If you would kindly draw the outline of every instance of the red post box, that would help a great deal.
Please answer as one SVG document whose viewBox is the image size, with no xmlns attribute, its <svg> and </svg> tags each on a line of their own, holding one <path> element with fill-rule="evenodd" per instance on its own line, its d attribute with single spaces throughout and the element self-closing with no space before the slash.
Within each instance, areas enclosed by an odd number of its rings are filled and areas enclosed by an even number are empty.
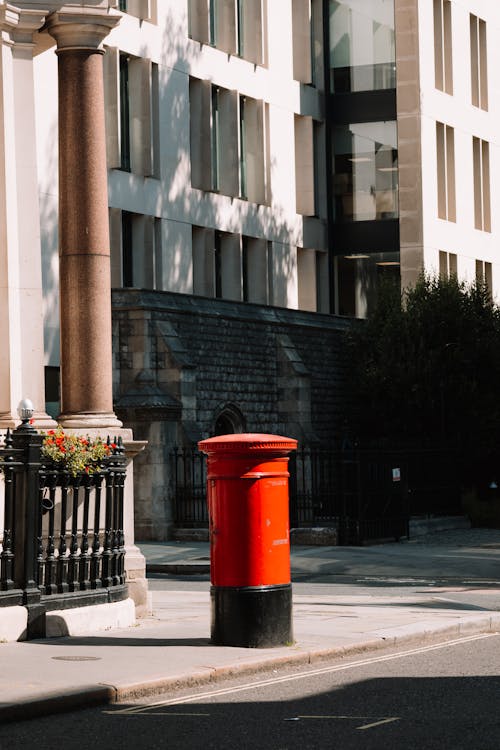
<svg viewBox="0 0 500 750">
<path fill-rule="evenodd" d="M 288 454 L 298 446 L 296 440 L 280 436 L 254 433 L 225 435 L 198 442 L 199 449 L 207 455 L 207 491 L 210 531 L 211 591 L 211 638 L 215 644 L 251 647 L 269 647 L 292 642 L 292 591 L 290 569 L 289 504 L 288 481 Z"/>
</svg>

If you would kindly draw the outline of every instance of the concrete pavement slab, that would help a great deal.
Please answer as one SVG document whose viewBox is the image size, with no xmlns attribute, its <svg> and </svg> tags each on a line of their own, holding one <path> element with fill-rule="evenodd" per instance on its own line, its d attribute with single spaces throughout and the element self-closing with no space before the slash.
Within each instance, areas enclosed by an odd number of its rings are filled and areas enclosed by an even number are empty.
<svg viewBox="0 0 500 750">
<path fill-rule="evenodd" d="M 255 672 L 287 665 L 311 663 L 329 657 L 344 656 L 393 645 L 459 637 L 463 633 L 500 631 L 500 613 L 464 609 L 436 601 L 429 607 L 427 598 L 417 596 L 399 597 L 334 597 L 294 596 L 294 642 L 284 647 L 267 649 L 252 649 L 211 645 L 209 638 L 210 618 L 209 591 L 180 591 L 156 591 L 153 598 L 155 616 L 140 621 L 133 627 L 112 630 L 85 636 L 0 644 L 0 719 L 13 719 L 92 704 L 124 701 L 219 679 L 224 676 Z"/>
<path fill-rule="evenodd" d="M 279 668 L 284 665 L 303 664 L 401 644 L 429 643 L 481 632 L 500 632 L 500 593 L 491 574 L 496 573 L 500 559 L 500 530 L 485 541 L 474 536 L 473 544 L 458 543 L 456 536 L 449 544 L 387 545 L 367 548 L 292 548 L 292 569 L 315 581 L 308 593 L 300 582 L 294 587 L 293 606 L 294 642 L 281 648 L 255 649 L 215 646 L 210 643 L 210 601 L 208 577 L 205 573 L 196 590 L 171 575 L 168 589 L 153 586 L 153 616 L 138 620 L 134 626 L 93 632 L 84 636 L 54 638 L 41 641 L 0 643 L 0 720 L 16 719 L 99 703 L 121 702 L 216 680 L 225 676 Z M 144 544 L 142 550 L 153 564 L 207 564 L 208 543 Z M 352 583 L 348 586 L 324 585 L 339 567 L 345 571 L 339 577 Z M 396 583 L 379 587 L 380 580 Z M 437 583 L 447 576 L 446 584 Z M 423 583 L 415 585 L 421 575 Z"/>
<path fill-rule="evenodd" d="M 448 578 L 458 580 L 497 580 L 500 558 L 500 529 L 481 529 L 457 528 L 421 536 L 407 542 L 381 544 L 363 547 L 313 546 L 292 545 L 291 550 L 292 577 L 294 581 L 314 579 L 327 581 L 328 577 L 349 576 L 353 578 L 365 577 L 373 582 L 392 577 L 395 582 L 420 578 L 424 580 Z M 149 573 L 165 573 L 175 575 L 209 575 L 210 546 L 208 542 L 174 542 L 137 542 L 146 558 Z"/>
</svg>

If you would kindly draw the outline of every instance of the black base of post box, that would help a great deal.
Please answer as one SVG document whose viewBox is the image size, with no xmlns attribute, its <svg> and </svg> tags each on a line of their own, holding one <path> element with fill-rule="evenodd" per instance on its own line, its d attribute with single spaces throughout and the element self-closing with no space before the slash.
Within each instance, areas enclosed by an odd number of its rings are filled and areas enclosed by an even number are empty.
<svg viewBox="0 0 500 750">
<path fill-rule="evenodd" d="M 262 648 L 286 645 L 290 645 L 293 640 L 292 617 L 292 583 L 257 587 L 231 587 L 211 586 L 211 641 L 216 645 Z"/>
</svg>

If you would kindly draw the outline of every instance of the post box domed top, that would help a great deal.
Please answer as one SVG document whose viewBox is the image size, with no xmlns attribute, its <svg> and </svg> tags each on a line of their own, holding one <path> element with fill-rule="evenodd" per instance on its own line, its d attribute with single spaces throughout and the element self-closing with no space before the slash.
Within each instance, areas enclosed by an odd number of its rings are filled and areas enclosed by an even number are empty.
<svg viewBox="0 0 500 750">
<path fill-rule="evenodd" d="M 216 453 L 220 453 L 224 454 L 231 453 L 275 452 L 286 453 L 297 449 L 297 440 L 290 438 L 277 435 L 261 433 L 242 433 L 240 434 L 229 434 L 215 437 L 200 441 L 198 445 L 199 450 L 207 454 Z"/>
</svg>

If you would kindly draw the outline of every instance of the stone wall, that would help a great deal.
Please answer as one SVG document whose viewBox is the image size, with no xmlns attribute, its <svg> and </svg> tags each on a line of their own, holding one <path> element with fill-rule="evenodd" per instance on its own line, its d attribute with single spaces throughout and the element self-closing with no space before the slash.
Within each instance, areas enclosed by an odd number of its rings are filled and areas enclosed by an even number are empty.
<svg viewBox="0 0 500 750">
<path fill-rule="evenodd" d="M 115 410 L 126 426 L 133 428 L 136 439 L 148 439 L 148 448 L 135 460 L 136 536 L 139 540 L 168 538 L 173 525 L 172 490 L 168 456 L 174 445 L 190 445 L 219 431 L 239 431 L 274 433 L 296 438 L 302 443 L 330 441 L 342 435 L 343 384 L 347 376 L 347 364 L 343 355 L 342 336 L 350 322 L 333 316 L 162 292 L 153 292 L 127 289 L 113 291 L 113 333 Z"/>
</svg>

